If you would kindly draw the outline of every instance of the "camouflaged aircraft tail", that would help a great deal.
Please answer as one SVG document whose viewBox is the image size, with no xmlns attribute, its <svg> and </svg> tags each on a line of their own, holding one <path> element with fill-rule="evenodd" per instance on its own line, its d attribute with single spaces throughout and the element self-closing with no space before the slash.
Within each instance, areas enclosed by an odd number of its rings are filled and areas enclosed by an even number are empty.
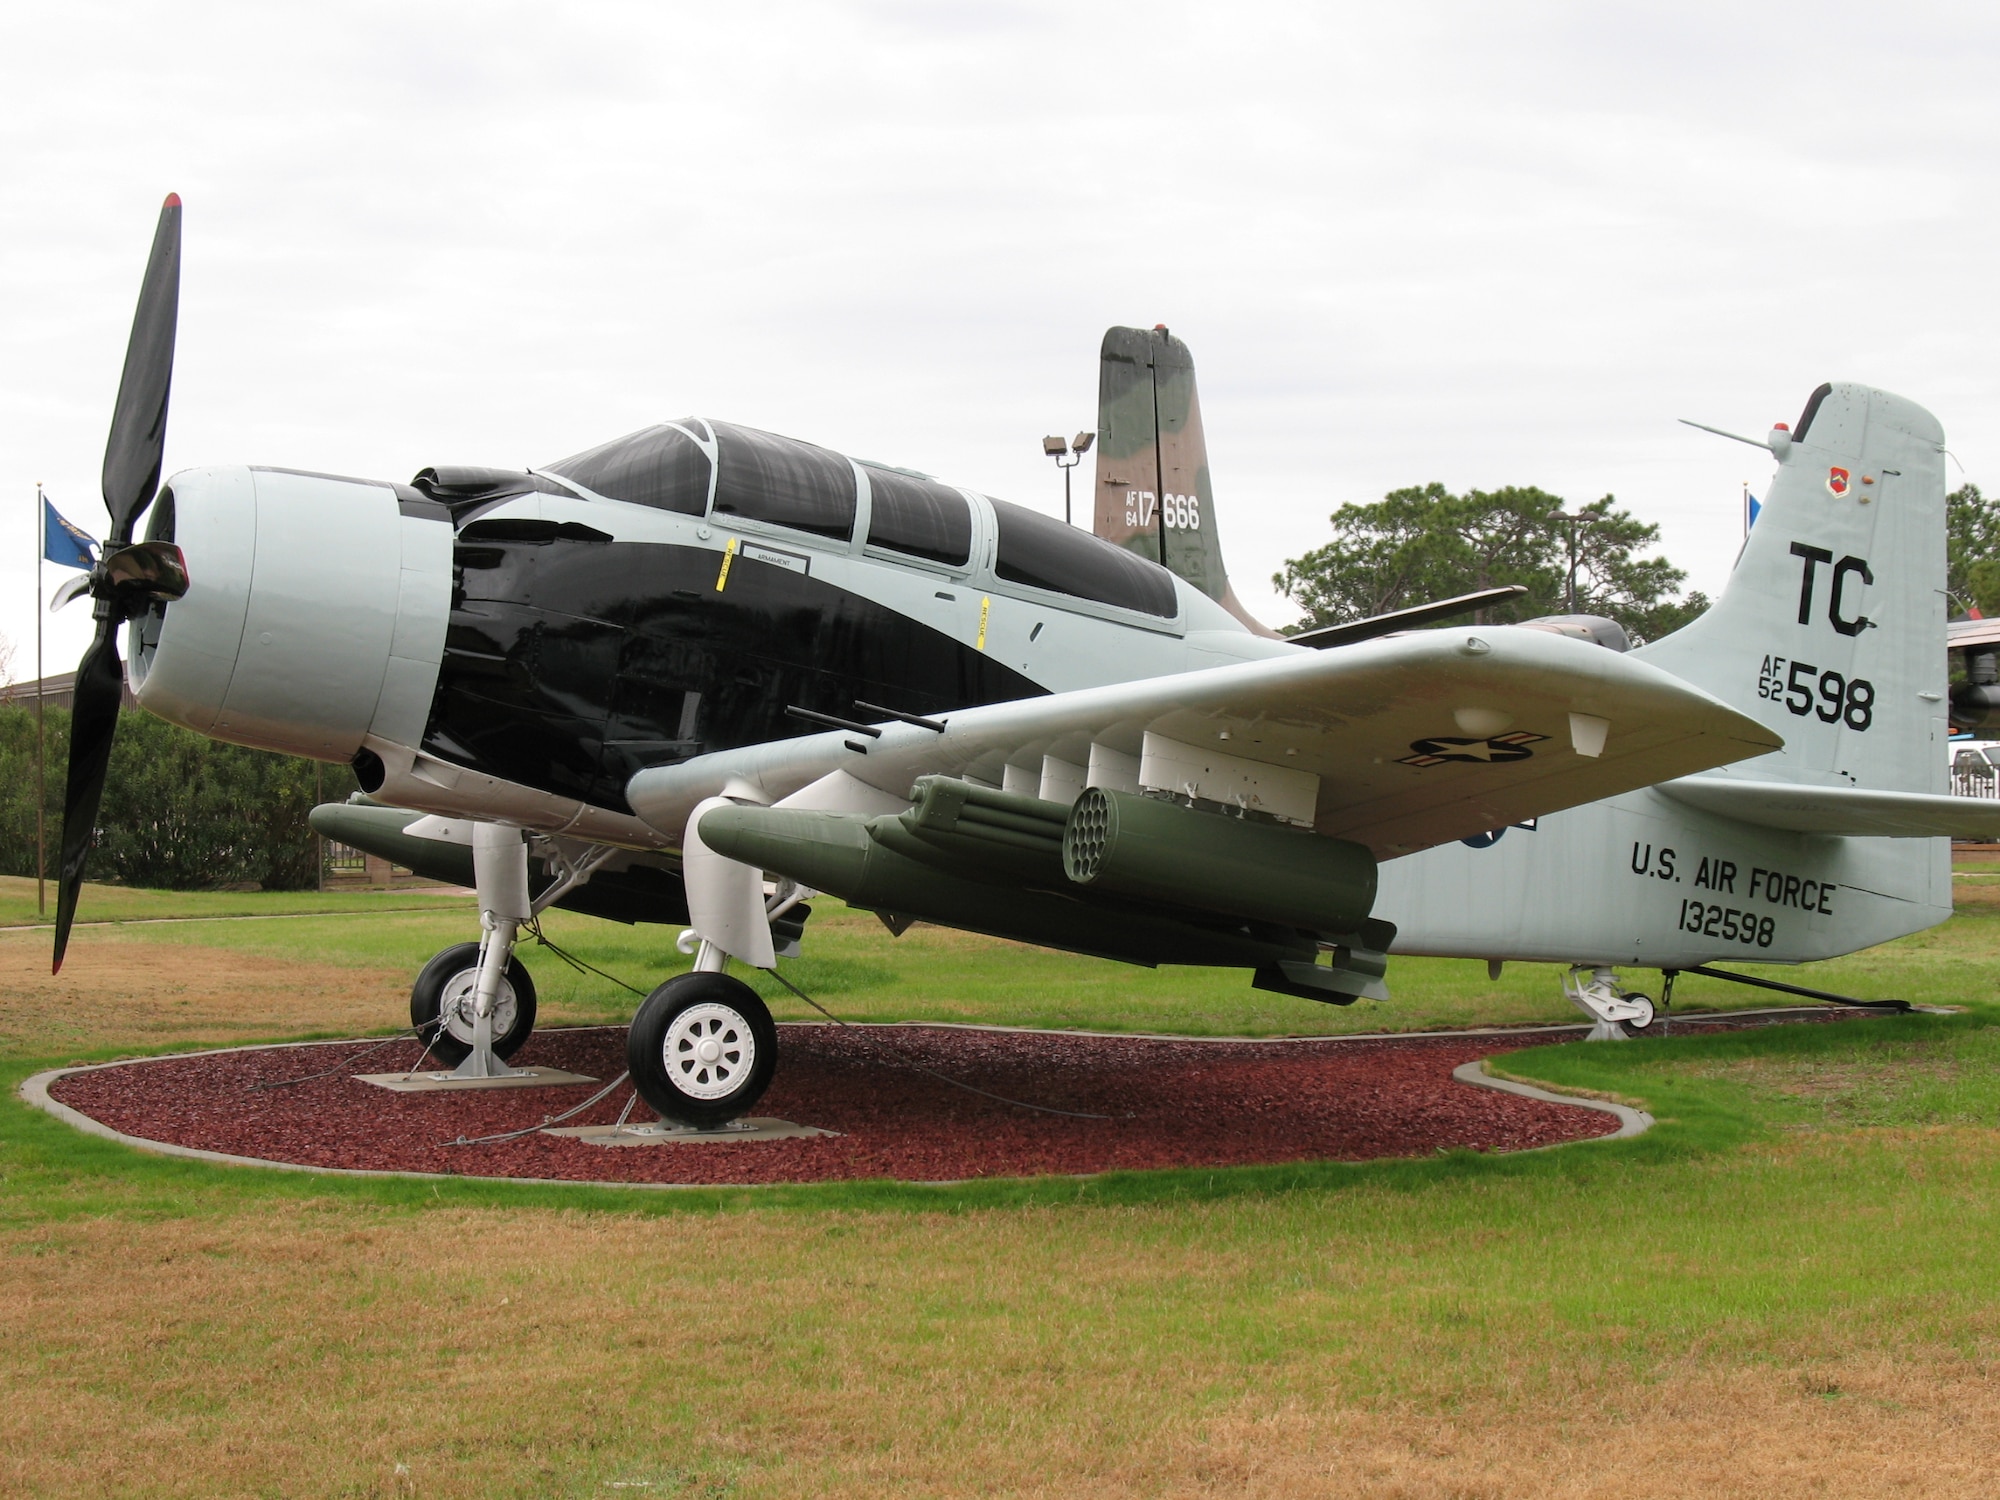
<svg viewBox="0 0 2000 1500">
<path fill-rule="evenodd" d="M 1107 330 L 1102 346 L 1093 533 L 1159 563 L 1219 603 L 1256 634 L 1275 635 L 1251 616 L 1230 588 L 1222 556 L 1192 360 L 1186 345 L 1162 325 L 1150 330 L 1116 327 Z"/>
<path fill-rule="evenodd" d="M 1786 747 L 1730 774 L 1880 790 L 1933 793 L 1945 791 L 1947 720 L 1945 473 L 1942 427 L 1929 412 L 1904 398 L 1856 384 L 1832 383 L 1815 392 L 1795 429 L 1774 428 L 1765 443 L 1780 462 L 1730 579 L 1711 609 L 1681 630 L 1639 649 L 1643 658 L 1713 693 L 1785 737 Z"/>
</svg>

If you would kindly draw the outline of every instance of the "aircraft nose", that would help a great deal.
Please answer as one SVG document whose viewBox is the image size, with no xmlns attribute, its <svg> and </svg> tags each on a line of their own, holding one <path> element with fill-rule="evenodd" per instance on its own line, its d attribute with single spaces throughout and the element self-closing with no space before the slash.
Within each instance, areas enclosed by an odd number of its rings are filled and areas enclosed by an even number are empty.
<svg viewBox="0 0 2000 1500">
<path fill-rule="evenodd" d="M 180 547 L 191 579 L 186 594 L 133 620 L 128 655 L 133 691 L 143 707 L 203 733 L 259 748 L 329 760 L 350 760 L 368 735 L 388 727 L 397 741 L 420 734 L 434 684 L 449 604 L 450 527 L 403 514 L 394 485 L 241 466 L 183 471 L 173 477 L 154 508 L 149 535 Z"/>
</svg>

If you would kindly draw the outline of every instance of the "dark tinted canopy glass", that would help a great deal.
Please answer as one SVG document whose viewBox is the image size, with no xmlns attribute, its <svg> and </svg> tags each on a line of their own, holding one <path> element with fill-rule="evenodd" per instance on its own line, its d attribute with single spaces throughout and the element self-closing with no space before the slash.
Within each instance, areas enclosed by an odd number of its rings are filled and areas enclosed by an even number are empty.
<svg viewBox="0 0 2000 1500">
<path fill-rule="evenodd" d="M 853 471 L 846 458 L 816 446 L 762 432 L 717 423 L 715 429 L 721 446 L 715 509 L 716 516 L 734 515 L 844 540 L 852 537 L 856 506 L 856 485 Z"/>
<path fill-rule="evenodd" d="M 867 543 L 945 564 L 963 567 L 969 560 L 972 531 L 970 509 L 962 493 L 945 485 L 880 469 L 867 465 L 872 498 Z"/>
<path fill-rule="evenodd" d="M 1178 610 L 1171 574 L 1115 545 L 1058 520 L 1004 501 L 992 501 L 998 524 L 997 575 L 1002 579 L 1171 619 Z"/>
<path fill-rule="evenodd" d="M 605 497 L 696 515 L 706 512 L 710 480 L 710 462 L 700 446 L 684 432 L 664 424 L 625 436 L 547 467 L 548 473 L 567 478 Z"/>
</svg>

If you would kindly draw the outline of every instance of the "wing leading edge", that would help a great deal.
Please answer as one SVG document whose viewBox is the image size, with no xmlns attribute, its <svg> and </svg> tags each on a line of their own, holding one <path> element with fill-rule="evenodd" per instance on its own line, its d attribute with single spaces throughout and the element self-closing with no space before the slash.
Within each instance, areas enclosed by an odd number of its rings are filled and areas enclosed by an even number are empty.
<svg viewBox="0 0 2000 1500">
<path fill-rule="evenodd" d="M 871 742 L 835 731 L 722 751 L 635 774 L 626 794 L 640 818 L 678 841 L 695 804 L 714 795 L 790 805 L 906 805 L 916 777 L 941 773 L 1069 802 L 1086 785 L 1162 791 L 1268 811 L 1392 857 L 1778 749 L 1778 736 L 1706 693 L 1643 661 L 1544 632 L 1479 627 L 1424 631 L 1327 652 L 1312 651 L 969 709 L 947 715 L 943 731 L 889 721 Z"/>
</svg>

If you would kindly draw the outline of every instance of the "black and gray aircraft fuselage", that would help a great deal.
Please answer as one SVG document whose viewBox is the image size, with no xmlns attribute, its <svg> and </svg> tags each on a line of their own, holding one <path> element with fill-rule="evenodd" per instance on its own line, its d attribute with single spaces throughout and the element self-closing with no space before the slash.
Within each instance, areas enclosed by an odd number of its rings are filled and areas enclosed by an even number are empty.
<svg viewBox="0 0 2000 1500">
<path fill-rule="evenodd" d="M 456 790 L 540 830 L 659 850 L 663 835 L 634 816 L 625 789 L 637 771 L 894 715 L 927 717 L 997 702 L 1299 650 L 1253 636 L 1216 603 L 1149 560 L 1042 514 L 906 471 L 742 427 L 693 419 L 652 427 L 535 472 L 436 467 L 402 485 L 267 468 L 198 469 L 177 473 L 152 514 L 149 538 L 178 545 L 198 586 L 136 619 L 130 675 L 141 702 L 217 737 L 353 763 L 366 791 L 407 806 L 459 806 Z M 572 904 L 627 919 L 686 920 L 676 892 L 640 861 L 652 902 L 618 900 L 621 871 L 604 870 Z M 1006 765 L 994 765 L 990 780 L 1030 791 Z"/>
</svg>

